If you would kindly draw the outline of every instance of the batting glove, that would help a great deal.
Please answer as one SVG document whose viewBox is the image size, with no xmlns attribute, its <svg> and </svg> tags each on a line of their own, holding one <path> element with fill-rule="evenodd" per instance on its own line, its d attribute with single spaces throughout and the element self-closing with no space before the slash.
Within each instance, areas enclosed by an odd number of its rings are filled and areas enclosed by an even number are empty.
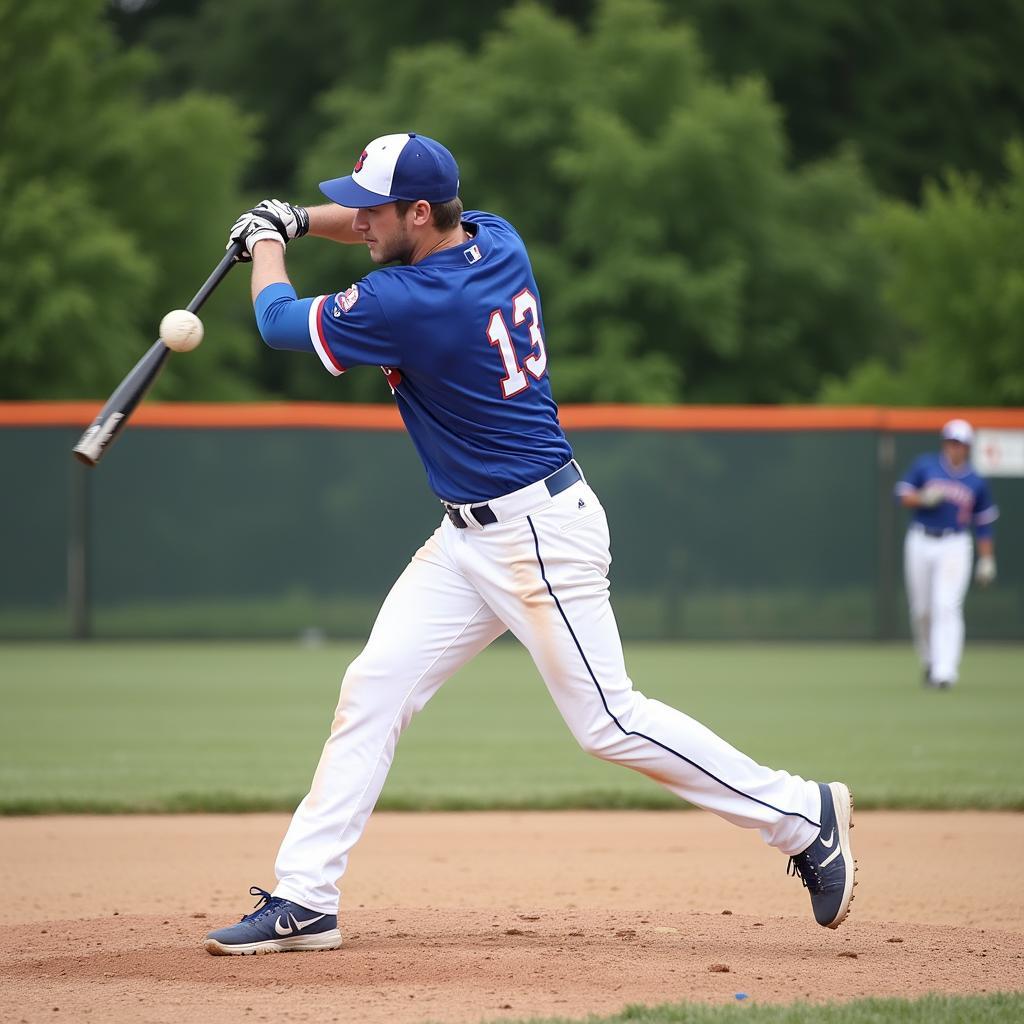
<svg viewBox="0 0 1024 1024">
<path fill-rule="evenodd" d="M 239 257 L 240 262 L 249 262 L 252 258 L 252 248 L 258 241 L 270 239 L 279 242 L 283 245 L 287 245 L 288 235 L 285 226 L 276 216 L 266 211 L 251 210 L 242 214 L 231 228 L 225 249 L 229 249 L 234 243 L 242 243 L 243 250 Z"/>
<path fill-rule="evenodd" d="M 254 207 L 252 213 L 268 213 L 276 217 L 283 225 L 287 234 L 287 240 L 290 241 L 306 235 L 309 229 L 309 215 L 306 208 L 275 199 L 265 199 Z"/>
<path fill-rule="evenodd" d="M 974 574 L 975 580 L 980 586 L 986 587 L 995 581 L 996 575 L 996 565 L 994 556 L 990 555 L 984 555 L 977 558 L 975 566 L 975 570 Z"/>
<path fill-rule="evenodd" d="M 931 508 L 936 506 L 945 500 L 945 496 L 944 491 L 941 485 L 933 484 L 929 484 L 917 491 L 919 506 L 927 508 Z"/>
</svg>

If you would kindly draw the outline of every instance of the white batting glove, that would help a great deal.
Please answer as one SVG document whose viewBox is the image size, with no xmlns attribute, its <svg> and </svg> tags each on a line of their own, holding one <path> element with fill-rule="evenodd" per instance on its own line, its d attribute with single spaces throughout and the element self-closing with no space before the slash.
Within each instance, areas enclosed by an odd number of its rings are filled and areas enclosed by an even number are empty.
<svg viewBox="0 0 1024 1024">
<path fill-rule="evenodd" d="M 252 212 L 259 213 L 264 211 L 273 215 L 281 222 L 285 229 L 288 241 L 304 236 L 309 231 L 309 215 L 306 208 L 275 199 L 265 199 L 256 205 Z"/>
<path fill-rule="evenodd" d="M 974 578 L 979 585 L 985 587 L 994 582 L 996 577 L 996 563 L 993 555 L 982 555 L 977 558 L 975 566 Z"/>
<path fill-rule="evenodd" d="M 945 494 L 941 485 L 937 484 L 929 484 L 917 491 L 919 505 L 922 507 L 931 508 L 936 506 L 945 500 Z"/>
<path fill-rule="evenodd" d="M 231 228 L 225 249 L 229 249 L 235 242 L 240 242 L 244 248 L 238 260 L 246 263 L 252 259 L 252 248 L 258 242 L 264 240 L 274 240 L 285 246 L 288 239 L 287 232 L 283 224 L 275 215 L 268 212 L 251 210 L 242 214 Z"/>
</svg>

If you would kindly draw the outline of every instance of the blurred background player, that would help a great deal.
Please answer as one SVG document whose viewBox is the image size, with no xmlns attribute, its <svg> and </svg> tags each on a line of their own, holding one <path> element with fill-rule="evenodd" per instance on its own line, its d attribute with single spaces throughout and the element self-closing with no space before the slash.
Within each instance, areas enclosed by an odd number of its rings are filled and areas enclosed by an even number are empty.
<svg viewBox="0 0 1024 1024">
<path fill-rule="evenodd" d="M 915 647 L 923 665 L 925 686 L 947 689 L 957 682 L 964 641 L 963 603 L 969 585 L 972 557 L 971 531 L 973 527 L 977 550 L 974 574 L 977 584 L 987 587 L 996 577 L 992 524 L 999 515 L 986 482 L 974 469 L 969 458 L 975 432 L 967 420 L 953 419 L 942 427 L 940 452 L 920 455 L 894 489 L 902 504 L 914 512 L 906 538 L 904 552 L 905 581 Z"/>
</svg>

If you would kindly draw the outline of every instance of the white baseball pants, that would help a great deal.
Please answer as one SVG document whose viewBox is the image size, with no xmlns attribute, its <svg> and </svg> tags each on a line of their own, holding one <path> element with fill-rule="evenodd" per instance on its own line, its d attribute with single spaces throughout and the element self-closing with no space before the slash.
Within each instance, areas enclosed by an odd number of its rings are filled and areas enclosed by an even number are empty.
<svg viewBox="0 0 1024 1024">
<path fill-rule="evenodd" d="M 583 750 L 646 774 L 682 798 L 742 827 L 759 829 L 765 841 L 787 854 L 800 852 L 819 835 L 820 798 L 817 786 L 796 776 L 763 767 L 684 714 L 635 690 L 628 675 L 608 593 L 609 537 L 604 511 L 591 487 L 581 480 L 552 499 L 541 482 L 489 503 L 500 521 L 482 528 L 457 529 L 447 518 L 411 561 L 386 598 L 364 649 L 345 672 L 335 718 L 310 790 L 295 813 L 276 860 L 277 886 L 274 893 L 320 913 L 337 913 L 339 894 L 336 884 L 380 794 L 403 729 L 446 680 L 508 628 L 529 651 L 566 723 Z"/>
<path fill-rule="evenodd" d="M 923 667 L 929 669 L 932 681 L 956 682 L 964 644 L 963 605 L 969 584 L 972 561 L 972 543 L 970 534 L 966 531 L 939 537 L 929 536 L 913 525 L 906 535 L 904 550 L 905 580 L 914 644 Z"/>
</svg>

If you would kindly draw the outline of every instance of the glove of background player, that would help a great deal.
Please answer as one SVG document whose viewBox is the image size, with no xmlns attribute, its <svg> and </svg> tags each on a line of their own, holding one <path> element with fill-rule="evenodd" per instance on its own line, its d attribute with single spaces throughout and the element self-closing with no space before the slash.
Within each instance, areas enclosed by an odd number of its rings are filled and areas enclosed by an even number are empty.
<svg viewBox="0 0 1024 1024">
<path fill-rule="evenodd" d="M 278 241 L 283 245 L 287 245 L 288 237 L 287 229 L 277 216 L 265 210 L 249 210 L 241 215 L 230 230 L 226 249 L 236 242 L 241 242 L 245 248 L 239 258 L 241 262 L 249 262 L 252 257 L 252 247 L 259 241 L 268 239 Z"/>
<path fill-rule="evenodd" d="M 929 484 L 917 491 L 918 502 L 921 507 L 932 508 L 941 503 L 945 498 L 944 490 L 939 484 Z"/>
<path fill-rule="evenodd" d="M 994 582 L 996 575 L 996 565 L 994 556 L 990 555 L 983 555 L 978 557 L 976 561 L 974 574 L 975 580 L 980 586 L 987 586 Z"/>
<path fill-rule="evenodd" d="M 276 217 L 284 226 L 288 241 L 304 236 L 309 231 L 309 215 L 306 208 L 275 199 L 264 199 L 253 208 L 252 213 L 268 213 Z"/>
</svg>

